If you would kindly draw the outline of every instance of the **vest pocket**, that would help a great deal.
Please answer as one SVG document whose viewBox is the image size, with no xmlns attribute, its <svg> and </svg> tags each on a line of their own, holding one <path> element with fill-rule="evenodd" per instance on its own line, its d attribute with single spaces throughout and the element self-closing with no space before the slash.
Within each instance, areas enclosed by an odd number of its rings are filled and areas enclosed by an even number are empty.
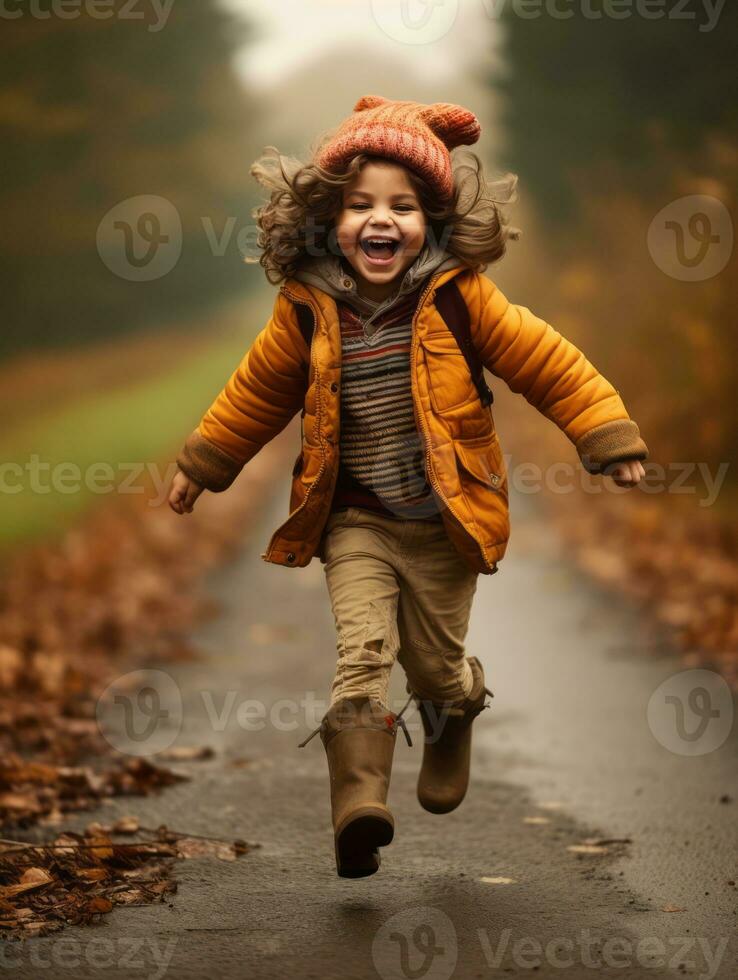
<svg viewBox="0 0 738 980">
<path fill-rule="evenodd" d="M 440 336 L 427 336 L 421 339 L 427 369 L 430 400 L 436 414 L 442 415 L 474 399 L 476 395 L 476 391 L 467 362 L 452 334 Z"/>
<path fill-rule="evenodd" d="M 494 433 L 492 438 L 485 436 L 481 439 L 461 441 L 454 441 L 454 448 L 458 461 L 465 471 L 486 487 L 507 497 L 508 493 L 505 467 L 497 437 Z"/>
</svg>

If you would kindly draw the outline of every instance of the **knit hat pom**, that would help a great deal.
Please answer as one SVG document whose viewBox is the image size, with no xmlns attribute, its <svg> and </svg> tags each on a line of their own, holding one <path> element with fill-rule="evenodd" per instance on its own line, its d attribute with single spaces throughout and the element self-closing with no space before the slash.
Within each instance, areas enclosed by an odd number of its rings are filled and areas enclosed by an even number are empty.
<svg viewBox="0 0 738 980">
<path fill-rule="evenodd" d="M 469 145 L 477 142 L 481 134 L 481 126 L 476 116 L 468 110 L 458 105 L 445 103 L 434 103 L 421 111 L 422 116 L 427 124 L 443 141 L 449 149 L 462 145 Z"/>
<path fill-rule="evenodd" d="M 356 103 L 353 109 L 354 113 L 368 109 L 374 108 L 383 104 L 390 102 L 390 100 L 381 96 L 373 95 L 367 95 L 360 98 Z"/>
</svg>

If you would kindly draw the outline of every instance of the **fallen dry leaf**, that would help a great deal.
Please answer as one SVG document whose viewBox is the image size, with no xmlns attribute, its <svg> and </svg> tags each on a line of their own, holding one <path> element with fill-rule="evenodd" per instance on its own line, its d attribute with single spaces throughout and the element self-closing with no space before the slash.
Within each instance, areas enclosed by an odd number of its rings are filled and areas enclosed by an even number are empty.
<svg viewBox="0 0 738 980">
<path fill-rule="evenodd" d="M 218 841 L 211 841 L 186 837 L 178 840 L 176 845 L 179 856 L 185 859 L 189 859 L 197 857 L 215 857 L 221 860 L 232 861 L 236 859 L 236 851 L 232 844 Z"/>
<path fill-rule="evenodd" d="M 44 886 L 48 884 L 52 881 L 52 877 L 44 869 L 33 867 L 26 870 L 21 876 L 18 882 L 10 885 L 0 886 L 0 900 L 7 900 L 19 895 Z"/>
<path fill-rule="evenodd" d="M 139 831 L 140 825 L 138 818 L 134 816 L 126 816 L 121 818 L 120 818 L 113 824 L 112 829 L 115 833 L 122 834 L 133 834 Z"/>
<path fill-rule="evenodd" d="M 114 904 L 109 899 L 102 896 L 95 896 L 87 901 L 85 908 L 87 912 L 94 914 L 105 914 L 111 912 Z"/>
<path fill-rule="evenodd" d="M 170 761 L 181 761 L 196 760 L 212 758 L 215 754 L 214 750 L 209 746 L 175 746 L 164 752 L 159 753 L 157 757 Z"/>
<path fill-rule="evenodd" d="M 87 881 L 99 881 L 104 879 L 107 877 L 108 873 L 105 868 L 81 868 L 75 871 L 76 876 Z"/>
</svg>

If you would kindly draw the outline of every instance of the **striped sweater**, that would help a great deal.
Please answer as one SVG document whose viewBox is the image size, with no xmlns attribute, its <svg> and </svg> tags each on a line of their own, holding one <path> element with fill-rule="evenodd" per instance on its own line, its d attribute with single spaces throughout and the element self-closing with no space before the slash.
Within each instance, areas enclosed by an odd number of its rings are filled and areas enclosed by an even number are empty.
<svg viewBox="0 0 738 980">
<path fill-rule="evenodd" d="M 423 443 L 415 424 L 410 377 L 410 358 L 413 318 L 425 282 L 402 297 L 385 312 L 372 318 L 371 334 L 366 333 L 360 315 L 348 303 L 337 301 L 341 331 L 342 353 L 341 417 L 339 472 L 332 508 L 361 507 L 393 518 L 442 520 L 441 507 L 426 479 Z"/>
</svg>

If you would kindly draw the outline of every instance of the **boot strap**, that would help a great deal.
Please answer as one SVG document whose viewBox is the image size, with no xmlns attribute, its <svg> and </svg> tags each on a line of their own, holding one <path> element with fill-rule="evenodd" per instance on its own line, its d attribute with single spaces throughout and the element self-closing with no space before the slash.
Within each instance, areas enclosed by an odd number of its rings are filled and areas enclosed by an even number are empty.
<svg viewBox="0 0 738 980">
<path fill-rule="evenodd" d="M 318 726 L 303 742 L 299 743 L 298 747 L 301 748 L 305 746 L 320 730 L 322 726 L 322 721 L 320 726 Z"/>
<path fill-rule="evenodd" d="M 459 717 L 468 716 L 474 718 L 483 710 L 492 706 L 488 703 L 484 703 L 483 699 L 475 708 L 464 708 L 458 705 L 454 705 L 434 704 L 434 708 L 436 708 L 450 716 Z M 410 700 L 414 699 L 419 706 L 429 699 L 423 699 L 413 692 L 408 684 L 406 687 L 406 691 L 410 692 Z M 491 698 L 495 698 L 493 692 L 484 685 L 483 692 Z"/>
<path fill-rule="evenodd" d="M 412 693 L 399 713 L 394 718 L 394 723 L 402 728 L 408 746 L 412 746 L 412 742 L 407 727 L 405 720 L 402 716 L 412 701 Z"/>
<path fill-rule="evenodd" d="M 391 712 L 385 716 L 385 720 L 389 729 L 393 731 L 398 726 L 402 728 L 405 737 L 408 745 L 412 747 L 412 743 L 405 720 L 402 716 L 412 700 L 412 693 L 398 715 L 393 715 Z M 315 735 L 319 733 L 322 727 L 322 720 L 321 724 L 302 742 L 297 746 L 300 748 L 304 747 Z"/>
</svg>

